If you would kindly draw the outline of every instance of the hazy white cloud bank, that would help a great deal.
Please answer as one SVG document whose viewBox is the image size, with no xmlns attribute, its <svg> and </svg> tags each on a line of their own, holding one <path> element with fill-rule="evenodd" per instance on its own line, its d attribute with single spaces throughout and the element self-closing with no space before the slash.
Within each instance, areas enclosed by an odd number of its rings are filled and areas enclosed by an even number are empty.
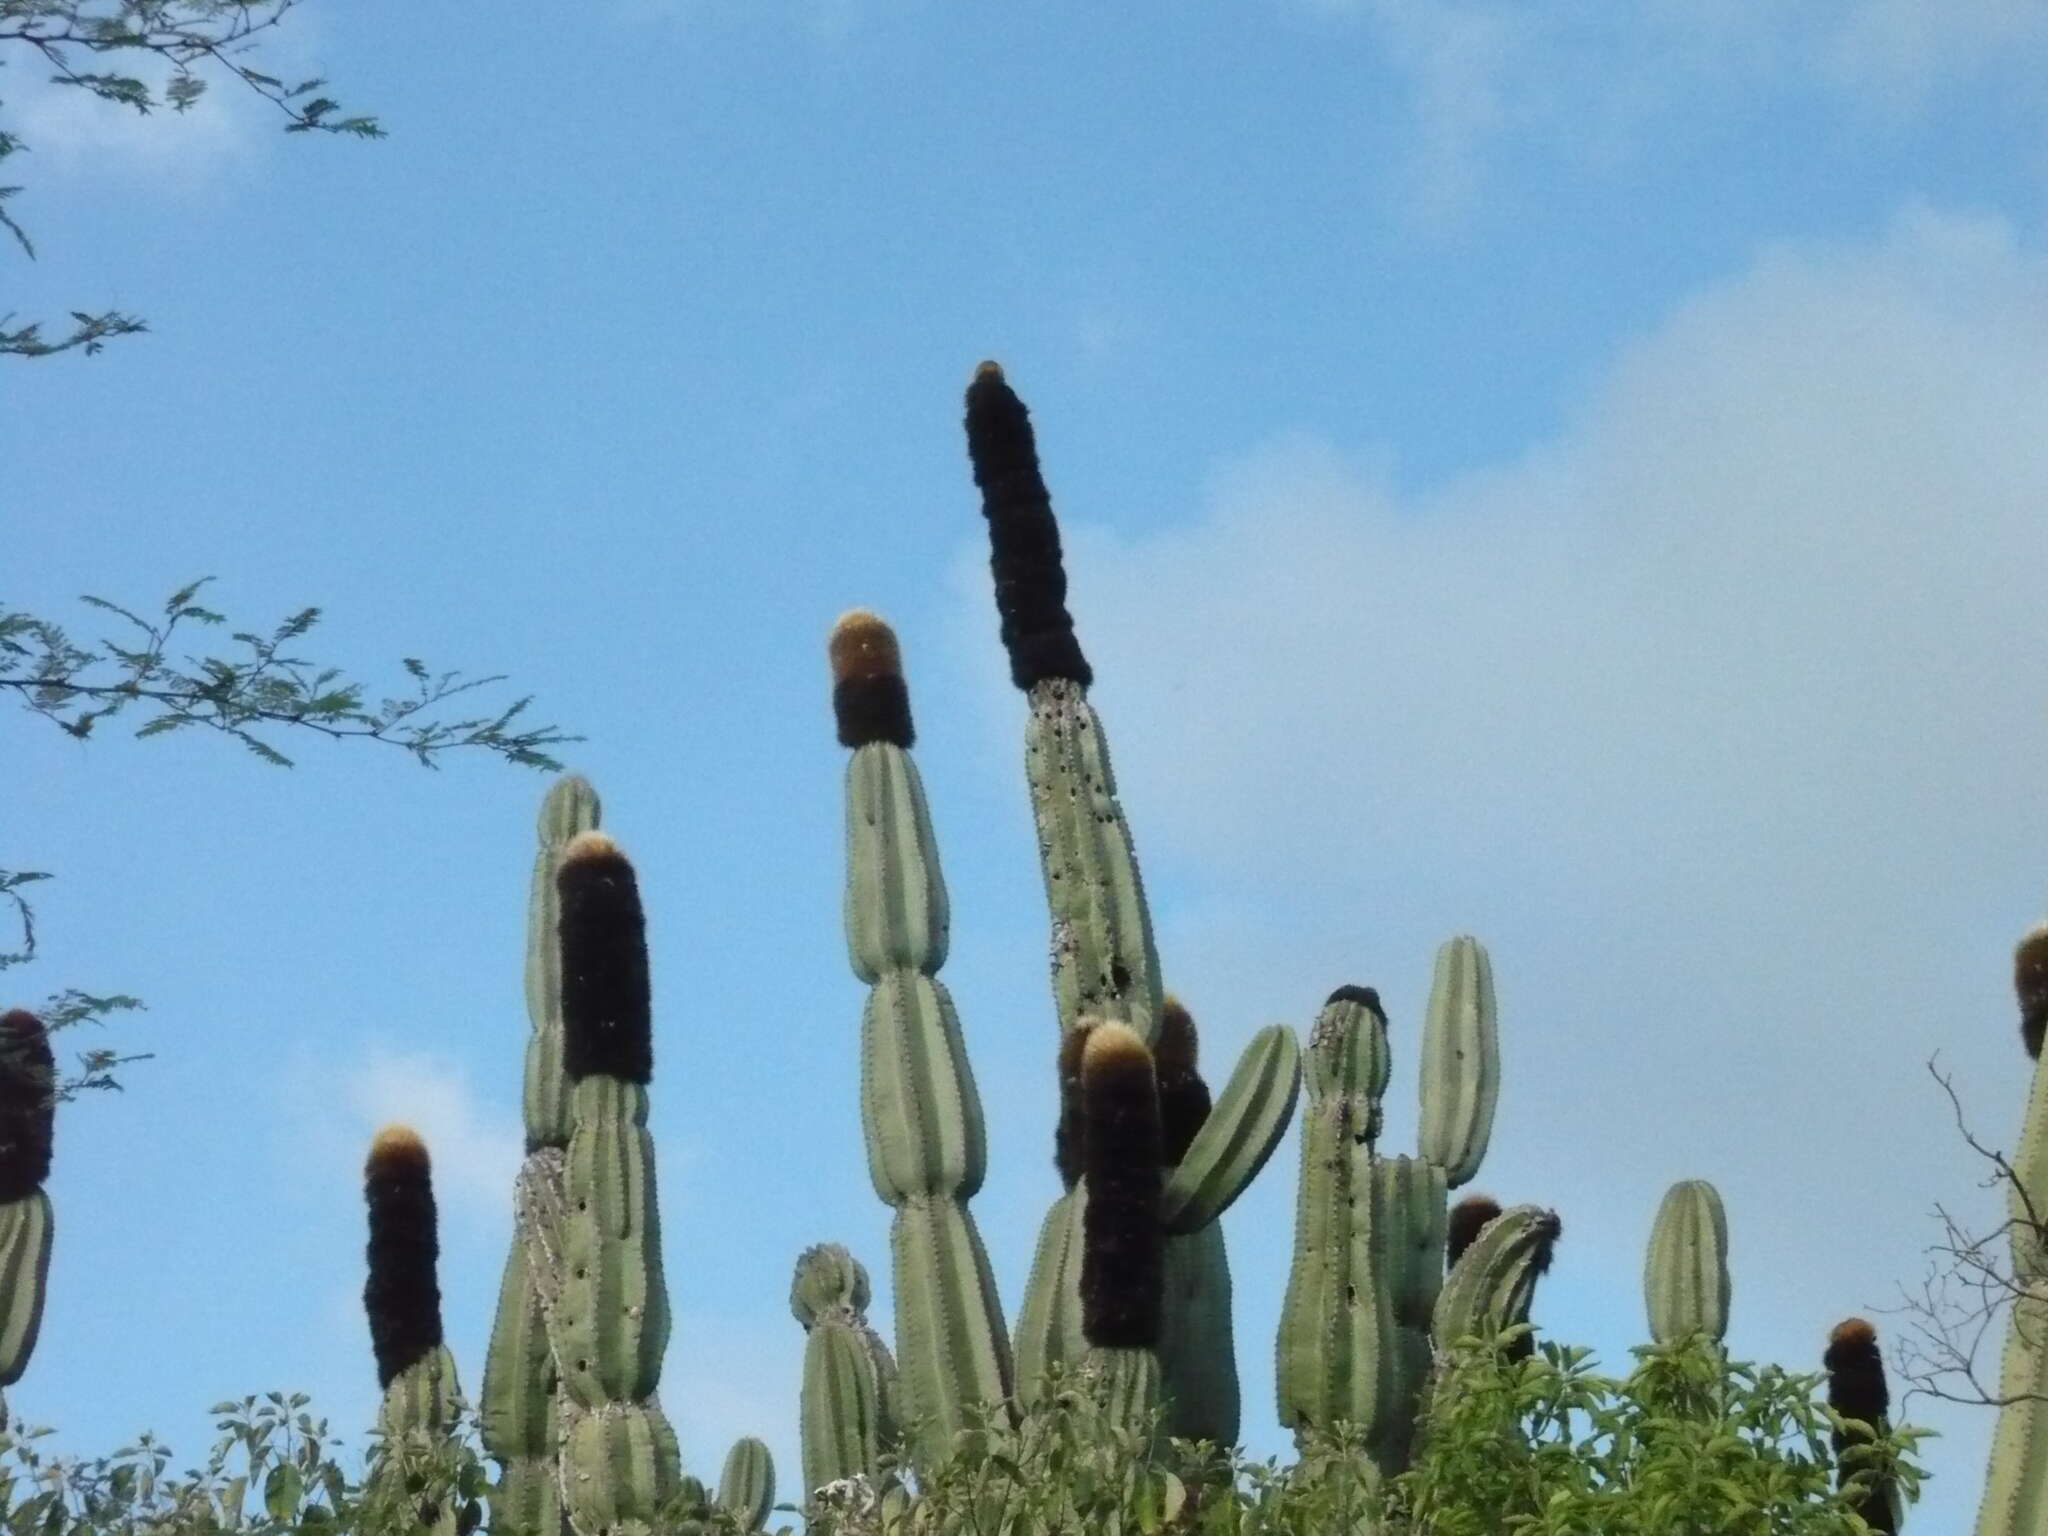
<svg viewBox="0 0 2048 1536">
<path fill-rule="evenodd" d="M 1358 18 L 1407 85 L 1412 132 L 1406 169 L 1411 216 L 1426 231 L 1453 223 L 1470 208 L 1484 178 L 1489 150 L 1533 138 L 1597 159 L 1627 158 L 1641 142 L 1669 144 L 1741 119 L 1782 92 L 1820 91 L 1853 120 L 1886 122 L 1918 110 L 1939 90 L 1974 84 L 1990 73 L 2038 97 L 2048 76 L 2048 8 L 2034 0 L 1831 0 L 1790 6 L 1775 0 L 1719 0 L 1709 6 L 1664 0 L 1619 6 L 1596 0 L 1526 5 L 1514 0 L 1296 0 L 1310 9 Z"/>
<path fill-rule="evenodd" d="M 2025 1082 L 2004 968 L 2048 878 L 2048 679 L 2041 594 L 2048 547 L 2048 259 L 1998 222 L 1916 209 L 1865 246 L 1784 245 L 1687 302 L 1624 350 L 1560 434 L 1510 462 L 1411 494 L 1341 447 L 1306 435 L 1275 440 L 1224 465 L 1199 520 L 1133 539 L 1092 526 L 1050 443 L 1047 468 L 1068 525 L 1074 603 L 1149 879 L 1171 984 L 1232 1028 L 1305 1013 L 1337 981 L 1391 986 L 1404 1086 L 1431 942 L 1466 928 L 1494 945 L 1508 1068 L 1487 1188 L 1560 1206 L 1568 1235 L 1546 1315 L 1563 1334 L 1628 1345 L 1643 1236 L 1663 1184 L 1698 1173 L 1728 1193 L 1737 1250 L 1739 1349 L 1803 1363 L 1835 1316 L 1884 1302 L 1919 1271 L 1933 1198 L 1971 1205 L 1973 1176 L 1921 1067 L 1941 1047 L 1994 1145 L 2010 1135 Z M 1962 1422 L 1941 1453 L 1968 1468 L 1974 1421 Z M 1405 1086 L 1390 1104 L 1397 1147 L 1410 1135 Z M 1248 1316 L 1270 1277 L 1245 1263 Z M 959 623 L 985 628 L 983 590 Z"/>
</svg>

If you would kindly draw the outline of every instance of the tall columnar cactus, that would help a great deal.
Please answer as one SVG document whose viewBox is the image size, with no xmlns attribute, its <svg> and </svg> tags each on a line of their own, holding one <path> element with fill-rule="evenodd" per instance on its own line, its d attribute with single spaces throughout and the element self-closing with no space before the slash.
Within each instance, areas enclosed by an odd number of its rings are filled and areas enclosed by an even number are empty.
<svg viewBox="0 0 2048 1536">
<path fill-rule="evenodd" d="M 1408 1461 L 1433 1359 L 1433 1329 L 1513 1307 L 1532 1237 L 1508 1244 L 1504 1216 L 1474 1205 L 1460 1226 L 1465 1250 L 1447 1283 L 1448 1191 L 1474 1176 L 1487 1148 L 1498 1089 L 1498 1044 L 1490 963 L 1478 941 L 1460 936 L 1440 947 L 1426 1016 L 1420 1077 L 1422 1157 L 1384 1157 L 1376 1150 L 1390 1065 L 1385 1014 L 1373 989 L 1347 986 L 1333 993 L 1312 1031 L 1295 1251 L 1277 1339 L 1276 1380 L 1281 1421 L 1301 1435 L 1347 1422 L 1362 1430 L 1368 1452 L 1382 1472 L 1399 1472 Z M 1455 1290 L 1450 1311 L 1440 1308 L 1440 1293 Z M 1507 1258 L 1493 1252 L 1488 1240 L 1513 1250 Z"/>
<path fill-rule="evenodd" d="M 840 1244 L 820 1244 L 805 1251 L 798 1261 L 791 1291 L 791 1309 L 807 1334 L 798 1414 L 805 1497 L 830 1484 L 858 1476 L 872 1476 L 896 1437 L 897 1372 L 892 1357 L 866 1317 L 871 1292 L 866 1269 Z"/>
<path fill-rule="evenodd" d="M 1035 1401 L 1052 1367 L 1078 1364 L 1086 1349 L 1080 1292 L 1086 1201 L 1072 1134 L 1082 1021 L 1123 1023 L 1150 1048 L 1160 1033 L 1163 1001 L 1158 958 L 1130 832 L 1119 800 L 1103 725 L 1087 696 L 1094 676 L 1073 632 L 1059 536 L 1027 411 L 994 362 L 984 362 L 966 392 L 968 451 L 989 532 L 995 595 L 1013 682 L 1027 694 L 1026 772 L 1051 923 L 1052 982 L 1061 1041 L 1062 1131 L 1055 1153 L 1064 1188 L 1046 1216 L 1015 1332 L 1017 1396 L 1027 1405 Z M 1177 1280 L 1166 1289 L 1168 1311 L 1182 1304 L 1210 1315 L 1208 1324 L 1168 1315 L 1166 1360 L 1186 1361 L 1177 1344 L 1191 1326 L 1214 1344 L 1219 1283 L 1228 1286 L 1219 1236 L 1207 1231 L 1263 1165 L 1292 1113 L 1299 1080 L 1298 1050 L 1288 1032 L 1278 1027 L 1254 1038 L 1222 1098 L 1167 1179 L 1161 1213 L 1170 1234 L 1191 1239 L 1169 1260 Z M 1227 1384 L 1179 1372 L 1190 1406 L 1169 1413 L 1171 1427 L 1203 1434 L 1235 1430 L 1233 1362 Z"/>
<path fill-rule="evenodd" d="M 1671 1185 L 1662 1200 L 1652 1230 L 1645 1262 L 1644 1295 L 1652 1339 L 1660 1345 L 1673 1345 L 1700 1335 L 1718 1346 L 1725 1337 L 1729 1316 L 1731 1281 L 1728 1263 L 1728 1235 L 1723 1202 L 1712 1184 L 1703 1180 L 1686 1180 Z"/>
<path fill-rule="evenodd" d="M 595 790 L 581 777 L 567 775 L 550 787 L 541 807 L 528 913 L 524 986 L 530 1023 L 522 1093 L 526 1153 L 517 1184 L 514 1234 L 502 1280 L 479 1402 L 480 1438 L 502 1470 L 492 1501 L 492 1530 L 499 1536 L 559 1536 L 561 1516 L 556 1413 L 558 1376 L 545 1316 L 560 1285 L 562 1177 L 572 1122 L 569 1083 L 563 1067 L 562 991 L 557 870 L 563 851 L 577 835 L 597 828 L 601 810 Z"/>
<path fill-rule="evenodd" d="M 2020 1142 L 2013 1156 L 2009 1206 L 2015 1291 L 2002 1366 L 1999 1410 L 1984 1494 L 1975 1528 L 1976 1536 L 2035 1536 L 2048 1527 L 2048 1229 L 2048 1072 L 2039 1061 L 2043 1027 L 2048 1024 L 2048 924 L 2030 931 L 2016 950 L 2015 971 L 2023 1043 L 2034 1064 Z"/>
<path fill-rule="evenodd" d="M 1872 1436 L 1889 1433 L 1889 1391 L 1874 1327 L 1865 1319 L 1854 1317 L 1843 1320 L 1832 1330 L 1822 1359 L 1827 1375 L 1827 1403 L 1843 1420 L 1864 1425 Z M 1854 1511 L 1877 1536 L 1897 1536 L 1902 1516 L 1896 1484 L 1880 1474 L 1854 1506 Z M 1844 1454 L 1853 1445 L 1868 1442 L 1860 1432 L 1837 1430 L 1830 1439 L 1838 1462 L 1837 1483 L 1847 1484 L 1855 1470 L 1841 1462 Z"/>
<path fill-rule="evenodd" d="M 564 849 L 557 874 L 562 973 L 563 1063 L 571 1085 L 572 1126 L 565 1157 L 559 1290 L 552 1300 L 547 1329 L 560 1373 L 558 1399 L 563 1508 L 578 1535 L 644 1530 L 680 1484 L 678 1444 L 655 1396 L 669 1332 L 669 1311 L 663 1275 L 652 1141 L 646 1129 L 652 1062 L 651 1013 L 643 915 L 634 870 L 609 836 L 593 831 L 579 834 Z"/>
<path fill-rule="evenodd" d="M 938 1457 L 979 1407 L 1004 1403 L 1011 1391 L 1009 1345 L 988 1259 L 967 1203 L 981 1185 L 987 1164 L 982 1113 L 952 1000 L 937 976 L 949 943 L 949 907 L 920 777 L 909 751 L 914 735 L 896 637 L 877 615 L 858 609 L 839 620 L 828 646 L 840 743 L 852 749 L 846 776 L 847 873 L 845 922 L 852 969 L 870 988 L 862 1022 L 861 1105 L 870 1176 L 878 1196 L 895 1210 L 891 1239 L 903 1413 L 923 1453 Z"/>
<path fill-rule="evenodd" d="M 22 1009 L 0 1014 L 0 1389 L 20 1381 L 36 1343 L 45 1303 L 53 1230 L 51 1204 L 43 1188 L 50 1170 L 53 1147 L 55 1063 L 42 1021 Z M 4 1395 L 0 1392 L 0 1430 L 8 1423 Z"/>
<path fill-rule="evenodd" d="M 365 1163 L 364 1184 L 368 1231 L 364 1301 L 382 1398 L 377 1425 L 387 1440 L 382 1475 L 395 1475 L 394 1456 L 405 1442 L 444 1443 L 456 1426 L 460 1392 L 454 1359 L 445 1346 L 436 1269 L 438 1254 L 437 1220 L 428 1149 L 410 1126 L 390 1125 L 377 1132 Z M 437 1532 L 454 1533 L 458 1516 L 453 1504 L 423 1513 L 424 1522 Z"/>
<path fill-rule="evenodd" d="M 775 1480 L 773 1460 L 767 1446 L 756 1437 L 739 1438 L 730 1449 L 723 1465 L 716 1496 L 718 1506 L 733 1516 L 747 1531 L 761 1531 L 774 1504 Z"/>
</svg>

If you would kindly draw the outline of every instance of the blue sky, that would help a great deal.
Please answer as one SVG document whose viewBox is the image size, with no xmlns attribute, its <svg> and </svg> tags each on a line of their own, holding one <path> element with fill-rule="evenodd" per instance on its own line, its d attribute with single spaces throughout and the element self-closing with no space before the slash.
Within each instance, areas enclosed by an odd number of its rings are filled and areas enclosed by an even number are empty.
<svg viewBox="0 0 2048 1536">
<path fill-rule="evenodd" d="M 1338 982 L 1380 986 L 1396 1024 L 1390 1147 L 1412 1139 L 1412 1042 L 1436 942 L 1471 930 L 1494 951 L 1507 1064 L 1485 1189 L 1558 1207 L 1566 1232 L 1540 1317 L 1618 1364 L 1641 1335 L 1640 1249 L 1666 1183 L 1711 1177 L 1731 1210 L 1737 1352 L 1810 1366 L 1831 1323 L 1918 1282 L 1938 1200 L 1984 1227 L 1998 1219 L 1923 1064 L 1938 1049 L 1986 1138 L 2010 1141 L 2026 1085 L 2006 983 L 2010 944 L 2041 910 L 2048 691 L 2036 655 L 2048 412 L 2048 8 L 2022 0 L 1665 6 L 1258 2 L 1138 13 L 1061 2 L 993 14 L 901 0 L 605 1 L 561 22 L 450 0 L 428 28 L 397 4 L 311 5 L 274 39 L 275 74 L 322 72 L 393 131 L 381 145 L 296 141 L 224 91 L 185 119 L 134 122 L 53 91 L 18 59 L 0 80 L 39 262 L 9 258 L 7 310 L 116 306 L 147 314 L 152 335 L 4 378 L 9 603 L 64 617 L 81 591 L 145 603 L 204 573 L 237 619 L 324 604 L 319 653 L 373 674 L 404 656 L 509 673 L 566 727 L 649 896 L 658 1025 L 654 1113 L 675 1330 L 663 1391 L 698 1471 L 755 1431 L 792 1474 L 799 1333 L 784 1304 L 796 1251 L 834 1237 L 885 1269 L 887 1221 L 862 1168 L 853 1072 L 860 1000 L 838 932 L 840 781 L 822 639 L 843 608 L 876 606 L 901 632 L 955 916 L 952 986 L 989 1107 L 992 1176 L 975 1206 L 1012 1311 L 1053 1176 L 1045 929 L 1019 761 L 1023 703 L 1006 685 L 958 416 L 973 363 L 998 356 L 1033 411 L 1170 982 L 1195 1010 L 1217 1073 L 1257 1026 L 1306 1022 Z M 538 774 L 300 742 L 291 774 L 208 740 L 74 742 L 18 716 L 4 864 L 46 869 L 42 959 L 16 986 L 127 988 L 152 1005 L 118 1042 L 157 1050 L 125 1095 L 66 1110 L 51 1187 L 61 1226 L 43 1342 L 11 1406 L 90 1450 L 151 1426 L 196 1455 L 212 1400 L 272 1386 L 310 1389 L 346 1433 L 372 1416 L 356 1168 L 378 1121 L 414 1118 L 440 1162 L 448 1328 L 468 1383 L 479 1380 L 517 1162 L 521 926 Z M 1292 1221 L 1292 1143 L 1229 1219 L 1250 1445 L 1277 1452 L 1268 1358 Z M 1953 1529 L 1973 1509 L 1989 1419 L 1917 1404 L 1940 1429 L 1924 1526 Z"/>
</svg>

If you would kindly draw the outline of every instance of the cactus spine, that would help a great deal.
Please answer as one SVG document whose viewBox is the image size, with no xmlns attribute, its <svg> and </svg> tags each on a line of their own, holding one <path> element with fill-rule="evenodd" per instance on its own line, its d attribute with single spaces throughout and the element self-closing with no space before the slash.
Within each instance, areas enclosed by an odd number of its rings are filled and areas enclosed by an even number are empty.
<svg viewBox="0 0 2048 1536">
<path fill-rule="evenodd" d="M 1463 1279 L 1449 1311 L 1444 1308 L 1448 1190 L 1473 1178 L 1487 1149 L 1498 1088 L 1498 1043 L 1490 962 L 1477 940 L 1460 936 L 1439 947 L 1424 1029 L 1420 1078 L 1422 1158 L 1383 1157 L 1376 1151 L 1390 1066 L 1385 1014 L 1374 990 L 1347 985 L 1330 996 L 1310 1036 L 1310 1103 L 1305 1115 L 1295 1252 L 1277 1340 L 1276 1378 L 1280 1419 L 1300 1436 L 1347 1421 L 1363 1430 L 1368 1452 L 1382 1473 L 1400 1472 L 1408 1461 L 1436 1346 L 1455 1342 L 1436 1331 L 1515 1304 L 1500 1291 L 1507 1280 L 1480 1251 L 1499 1218 L 1461 1229 Z"/>
<path fill-rule="evenodd" d="M 2048 1072 L 2040 1063 L 2041 1032 L 2048 1015 L 2048 924 L 2034 929 L 2020 942 L 2014 961 L 2023 1043 L 2033 1063 L 2030 1092 L 2008 1194 L 2015 1290 L 2001 1370 L 2001 1397 L 1985 1488 L 1975 1528 L 1976 1536 L 2031 1536 L 2048 1527 L 2048 1230 Z"/>
<path fill-rule="evenodd" d="M 1651 1337 L 1660 1345 L 1674 1345 L 1690 1337 L 1703 1336 L 1718 1346 L 1725 1337 L 1729 1315 L 1731 1282 L 1728 1264 L 1728 1235 L 1723 1202 L 1712 1184 L 1702 1180 L 1685 1180 L 1671 1186 L 1660 1204 L 1647 1251 L 1644 1290 Z"/>
<path fill-rule="evenodd" d="M 43 1187 L 50 1170 L 53 1145 L 55 1062 L 42 1021 L 22 1009 L 0 1014 L 0 1388 L 14 1385 L 22 1377 L 37 1340 L 46 1297 L 53 1230 L 52 1206 Z M 4 1393 L 0 1393 L 0 1431 L 8 1426 Z"/>
<path fill-rule="evenodd" d="M 807 1497 L 828 1484 L 873 1473 L 897 1434 L 895 1405 L 897 1373 L 889 1352 L 866 1318 L 871 1288 L 866 1270 L 842 1245 L 824 1244 L 807 1249 L 798 1260 L 791 1293 L 791 1310 L 806 1332 L 799 1423 L 804 1491 Z"/>
<path fill-rule="evenodd" d="M 967 1205 L 985 1177 L 985 1137 L 980 1105 L 951 998 L 937 977 L 949 942 L 949 908 L 920 776 L 909 750 L 914 737 L 896 637 L 877 615 L 858 609 L 839 620 L 829 643 L 840 741 L 852 749 L 846 776 L 847 876 L 845 915 L 851 967 L 870 988 L 862 1023 L 861 1104 L 870 1175 L 878 1196 L 896 1211 L 891 1234 L 903 1411 L 923 1453 L 937 1458 L 979 1405 L 1001 1404 L 1010 1395 L 1010 1347 L 984 1246 Z"/>
</svg>

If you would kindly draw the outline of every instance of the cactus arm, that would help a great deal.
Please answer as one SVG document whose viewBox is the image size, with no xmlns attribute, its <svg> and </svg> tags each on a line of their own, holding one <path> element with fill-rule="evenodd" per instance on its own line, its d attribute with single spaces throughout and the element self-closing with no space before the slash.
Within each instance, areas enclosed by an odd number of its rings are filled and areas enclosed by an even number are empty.
<svg viewBox="0 0 2048 1536">
<path fill-rule="evenodd" d="M 1505 1329 L 1527 1322 L 1538 1280 L 1547 1269 L 1562 1226 L 1555 1214 L 1533 1204 L 1509 1207 L 1485 1227 L 1452 1268 L 1435 1303 L 1431 1331 L 1439 1347 L 1447 1349 L 1468 1338 L 1491 1339 Z"/>
<path fill-rule="evenodd" d="M 1462 935 L 1446 942 L 1438 952 L 1422 1041 L 1420 1155 L 1444 1168 L 1451 1189 L 1468 1182 L 1477 1172 L 1487 1148 L 1498 1094 L 1500 1067 L 1494 993 L 1489 956 L 1477 940 Z"/>
<path fill-rule="evenodd" d="M 53 1232 L 52 1206 L 45 1192 L 39 1188 L 20 1198 L 0 1204 L 0 1387 L 11 1386 L 21 1379 L 37 1340 L 45 1302 Z"/>
<path fill-rule="evenodd" d="M 1282 1024 L 1260 1031 L 1247 1046 L 1225 1088 L 1179 1163 L 1169 1173 L 1162 1193 L 1161 1218 L 1169 1234 L 1185 1235 L 1214 1222 L 1244 1191 L 1270 1158 L 1291 1121 L 1301 1082 L 1300 1050 L 1292 1031 Z"/>
<path fill-rule="evenodd" d="M 717 1504 L 731 1514 L 749 1531 L 761 1531 L 774 1504 L 775 1476 L 772 1456 L 767 1446 L 756 1437 L 742 1437 L 731 1447 L 723 1466 L 716 1496 Z"/>
<path fill-rule="evenodd" d="M 1043 1221 L 1015 1330 L 1015 1369 L 1019 1403 L 1027 1409 L 1038 1402 L 1050 1370 L 1077 1364 L 1087 1348 L 1081 1332 L 1079 1281 L 1085 1186 L 1077 1184 L 1054 1201 Z"/>
<path fill-rule="evenodd" d="M 1674 1184 L 1664 1195 L 1655 1221 L 1646 1256 L 1644 1294 L 1652 1338 L 1659 1344 L 1674 1344 L 1694 1335 L 1704 1335 L 1717 1345 L 1725 1338 L 1729 1314 L 1731 1282 L 1727 1260 L 1728 1236 L 1724 1207 L 1716 1189 L 1704 1180 L 1687 1180 Z"/>
<path fill-rule="evenodd" d="M 822 1486 L 851 1477 L 872 1475 L 897 1435 L 894 1410 L 897 1377 L 894 1361 L 866 1318 L 871 1289 L 866 1269 L 840 1244 L 821 1244 L 806 1250 L 798 1259 L 791 1291 L 791 1311 L 806 1332 L 799 1419 L 804 1495 L 807 1500 Z"/>
</svg>

